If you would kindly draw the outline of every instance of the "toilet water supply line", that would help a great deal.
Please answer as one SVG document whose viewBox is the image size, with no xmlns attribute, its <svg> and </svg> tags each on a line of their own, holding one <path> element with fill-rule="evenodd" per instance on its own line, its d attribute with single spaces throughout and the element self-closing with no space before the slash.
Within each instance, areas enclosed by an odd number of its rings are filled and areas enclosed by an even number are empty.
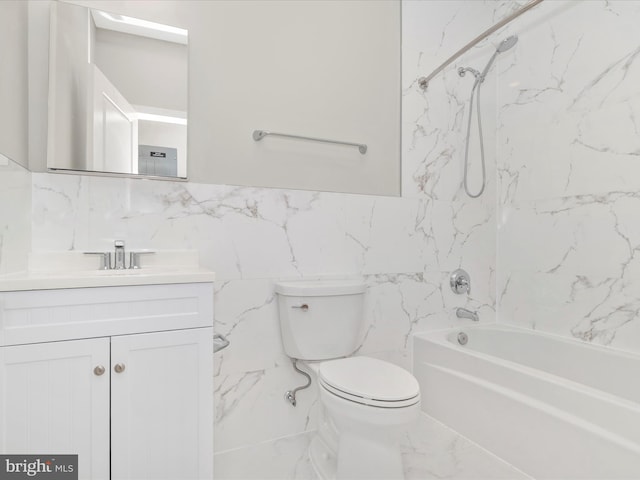
<svg viewBox="0 0 640 480">
<path fill-rule="evenodd" d="M 296 393 L 301 390 L 308 388 L 312 384 L 311 376 L 306 372 L 300 369 L 297 365 L 297 359 L 292 359 L 293 368 L 298 372 L 307 378 L 307 382 L 305 385 L 297 387 L 292 390 L 287 391 L 285 394 L 285 398 L 294 408 L 297 404 L 296 397 Z"/>
</svg>

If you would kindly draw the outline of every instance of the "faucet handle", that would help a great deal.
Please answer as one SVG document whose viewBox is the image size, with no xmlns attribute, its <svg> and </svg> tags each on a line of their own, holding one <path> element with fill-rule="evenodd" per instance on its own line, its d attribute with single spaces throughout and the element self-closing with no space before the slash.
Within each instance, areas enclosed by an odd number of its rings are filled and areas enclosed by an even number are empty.
<svg viewBox="0 0 640 480">
<path fill-rule="evenodd" d="M 125 247 L 125 243 L 124 240 L 114 240 L 114 247 L 117 248 L 123 248 Z"/>
<path fill-rule="evenodd" d="M 462 294 L 466 293 L 470 294 L 470 278 L 469 274 L 465 271 L 461 269 L 457 269 L 451 274 L 450 279 L 450 286 L 454 293 L 458 294 Z"/>
<path fill-rule="evenodd" d="M 140 251 L 138 252 L 130 252 L 129 257 L 129 269 L 139 269 L 140 267 L 140 255 L 149 254 L 153 254 L 156 252 L 152 251 Z"/>
<path fill-rule="evenodd" d="M 108 270 L 112 268 L 111 265 L 111 252 L 84 252 L 85 255 L 97 255 L 101 256 L 100 261 L 101 259 L 100 269 L 103 270 Z"/>
</svg>

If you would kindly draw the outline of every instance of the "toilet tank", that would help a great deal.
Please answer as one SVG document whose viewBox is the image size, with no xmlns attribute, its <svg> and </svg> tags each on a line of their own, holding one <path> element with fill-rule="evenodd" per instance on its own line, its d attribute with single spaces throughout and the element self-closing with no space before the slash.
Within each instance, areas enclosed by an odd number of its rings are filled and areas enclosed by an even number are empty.
<svg viewBox="0 0 640 480">
<path fill-rule="evenodd" d="M 278 282 L 274 288 L 278 296 L 279 318 L 284 350 L 289 357 L 304 360 L 323 360 L 348 356 L 358 347 L 363 319 L 363 303 L 366 286 L 361 279 L 310 281 L 309 280 Z"/>
</svg>

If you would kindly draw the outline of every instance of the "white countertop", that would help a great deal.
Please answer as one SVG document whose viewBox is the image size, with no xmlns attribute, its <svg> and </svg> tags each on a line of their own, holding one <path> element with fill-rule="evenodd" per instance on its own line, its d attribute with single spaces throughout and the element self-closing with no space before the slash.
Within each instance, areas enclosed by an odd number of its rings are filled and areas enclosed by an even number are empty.
<svg viewBox="0 0 640 480">
<path fill-rule="evenodd" d="M 0 292 L 34 290 L 120 286 L 213 282 L 216 273 L 198 266 L 197 252 L 180 252 L 159 252 L 152 256 L 145 256 L 141 269 L 105 270 L 97 270 L 98 260 L 94 257 L 87 257 L 81 252 L 52 252 L 31 254 L 30 265 L 37 265 L 29 271 L 0 275 Z"/>
</svg>

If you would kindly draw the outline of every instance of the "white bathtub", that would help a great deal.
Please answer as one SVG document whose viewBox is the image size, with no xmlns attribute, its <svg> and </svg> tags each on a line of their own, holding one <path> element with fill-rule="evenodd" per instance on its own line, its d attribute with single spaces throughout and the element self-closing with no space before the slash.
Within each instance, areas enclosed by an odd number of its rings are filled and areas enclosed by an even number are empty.
<svg viewBox="0 0 640 480">
<path fill-rule="evenodd" d="M 640 356 L 522 329 L 493 325 L 460 328 L 414 335 L 413 351 L 414 373 L 420 384 L 424 411 L 536 479 L 640 479 Z M 457 334 L 462 331 L 468 335 L 468 342 L 463 347 L 457 342 Z"/>
</svg>

